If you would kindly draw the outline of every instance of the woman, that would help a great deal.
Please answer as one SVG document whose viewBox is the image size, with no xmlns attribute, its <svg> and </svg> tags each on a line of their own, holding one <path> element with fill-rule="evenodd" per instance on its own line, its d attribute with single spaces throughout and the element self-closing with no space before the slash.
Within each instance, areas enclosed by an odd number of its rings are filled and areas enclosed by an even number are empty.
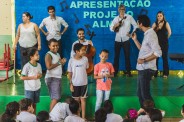
<svg viewBox="0 0 184 122">
<path fill-rule="evenodd" d="M 4 122 L 19 122 L 16 120 L 16 116 L 20 113 L 20 107 L 18 102 L 14 101 L 15 102 L 11 102 L 6 105 L 6 109 L 1 118 L 1 121 Z"/>
<path fill-rule="evenodd" d="M 16 51 L 16 49 L 18 41 L 20 46 L 21 60 L 21 70 L 25 64 L 29 61 L 29 58 L 28 53 L 29 49 L 35 47 L 39 49 L 37 50 L 41 50 L 41 42 L 39 29 L 37 25 L 34 23 L 29 21 L 33 18 L 29 12 L 24 12 L 22 15 L 22 17 L 23 23 L 19 24 L 17 31 L 17 33 L 13 47 Z"/>
<path fill-rule="evenodd" d="M 168 49 L 169 45 L 168 44 L 168 40 L 171 35 L 171 29 L 169 24 L 166 20 L 163 12 L 161 11 L 160 10 L 157 14 L 156 21 L 152 26 L 152 27 L 155 31 L 156 32 L 158 37 L 159 43 L 160 46 L 162 51 L 163 67 L 163 78 L 167 78 L 169 74 L 168 56 Z M 157 77 L 158 71 L 158 69 L 156 73 L 155 72 L 155 77 Z M 158 66 L 158 58 L 157 60 L 157 68 Z"/>
</svg>

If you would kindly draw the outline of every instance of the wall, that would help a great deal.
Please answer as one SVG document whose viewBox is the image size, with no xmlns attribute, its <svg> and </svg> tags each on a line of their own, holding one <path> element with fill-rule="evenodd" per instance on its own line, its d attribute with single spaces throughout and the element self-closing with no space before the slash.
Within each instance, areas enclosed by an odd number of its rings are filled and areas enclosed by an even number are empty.
<svg viewBox="0 0 184 122">
<path fill-rule="evenodd" d="M 69 29 L 62 38 L 62 41 L 64 49 L 64 53 L 65 57 L 69 60 L 71 47 L 72 43 L 77 40 L 76 31 L 79 27 L 83 27 L 86 31 L 86 38 L 89 39 L 89 32 L 94 31 L 96 35 L 93 39 L 94 46 L 96 47 L 96 55 L 94 58 L 95 63 L 99 62 L 99 58 L 98 55 L 102 48 L 107 48 L 110 52 L 109 61 L 113 63 L 114 53 L 114 41 L 115 33 L 111 32 L 108 27 L 113 18 L 117 15 L 117 10 L 119 3 L 124 3 L 127 9 L 126 10 L 127 13 L 132 15 L 136 20 L 138 15 L 143 14 L 147 14 L 150 18 L 152 23 L 155 21 L 157 12 L 160 10 L 164 11 L 167 21 L 169 22 L 172 29 L 172 35 L 169 41 L 169 53 L 184 53 L 183 43 L 182 39 L 184 35 L 183 27 L 184 25 L 182 23 L 184 19 L 183 12 L 184 7 L 181 0 L 176 1 L 170 0 L 169 1 L 163 0 L 102 0 L 87 0 L 83 1 L 69 0 L 26 0 L 28 1 L 22 0 L 17 0 L 15 4 L 16 10 L 15 8 L 16 16 L 16 27 L 22 22 L 21 18 L 22 12 L 26 11 L 30 12 L 34 17 L 32 21 L 39 25 L 41 23 L 42 19 L 48 16 L 47 10 L 47 6 L 52 5 L 56 6 L 56 15 L 63 17 L 69 25 Z M 130 39 L 131 43 L 131 59 L 132 69 L 135 69 L 137 59 L 138 51 L 134 43 Z M 174 70 L 179 69 L 184 69 L 184 66 L 180 63 L 173 61 L 169 60 L 170 69 Z M 43 57 L 47 51 L 46 44 L 45 36 L 41 32 L 42 44 L 42 49 L 40 52 L 41 57 Z M 120 64 L 120 69 L 123 70 L 125 69 L 124 62 L 124 55 L 122 50 L 121 52 Z M 139 40 L 142 40 L 143 33 L 138 31 Z M 42 67 L 45 69 L 44 60 L 43 58 L 39 60 L 42 64 Z M 159 60 L 159 64 L 162 64 L 162 60 Z M 162 69 L 162 65 L 160 65 L 158 69 Z M 20 67 L 20 63 L 16 66 Z"/>
</svg>

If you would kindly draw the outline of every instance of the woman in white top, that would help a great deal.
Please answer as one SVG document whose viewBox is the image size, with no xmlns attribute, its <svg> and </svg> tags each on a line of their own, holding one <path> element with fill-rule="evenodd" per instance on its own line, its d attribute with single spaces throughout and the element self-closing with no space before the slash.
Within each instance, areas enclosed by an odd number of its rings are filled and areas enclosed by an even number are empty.
<svg viewBox="0 0 184 122">
<path fill-rule="evenodd" d="M 34 23 L 30 21 L 33 17 L 29 12 L 24 12 L 22 15 L 22 17 L 23 23 L 19 24 L 17 31 L 17 33 L 14 44 L 13 45 L 14 50 L 18 49 L 17 48 L 17 43 L 19 42 L 20 47 L 21 59 L 21 70 L 25 64 L 29 61 L 29 57 L 27 52 L 28 52 L 29 49 L 35 47 L 39 49 L 37 50 L 41 50 L 41 43 L 40 34 L 38 26 Z"/>
</svg>

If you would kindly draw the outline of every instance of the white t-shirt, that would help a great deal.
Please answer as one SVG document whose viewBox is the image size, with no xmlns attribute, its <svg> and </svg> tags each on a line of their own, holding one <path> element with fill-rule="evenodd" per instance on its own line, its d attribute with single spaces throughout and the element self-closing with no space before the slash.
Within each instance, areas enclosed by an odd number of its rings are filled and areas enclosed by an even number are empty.
<svg viewBox="0 0 184 122">
<path fill-rule="evenodd" d="M 75 41 L 72 45 L 70 57 L 73 58 L 75 54 L 74 50 L 72 49 L 74 49 L 74 45 L 78 43 L 80 43 L 78 39 L 77 41 Z M 86 40 L 80 44 L 87 45 L 89 44 L 89 40 L 84 39 Z M 92 43 L 92 45 L 93 45 L 93 44 Z"/>
<path fill-rule="evenodd" d="M 86 70 L 89 66 L 87 57 L 83 56 L 80 60 L 76 60 L 75 58 L 71 58 L 69 61 L 68 66 L 68 72 L 72 72 L 72 82 L 74 86 L 80 86 L 87 85 L 87 74 Z"/>
<path fill-rule="evenodd" d="M 71 116 L 67 116 L 64 121 L 65 122 L 85 122 L 85 120 L 80 117 L 76 115 L 69 115 Z"/>
<path fill-rule="evenodd" d="M 57 78 L 61 78 L 62 72 L 62 65 L 58 65 L 58 66 L 50 70 L 47 70 L 45 77 L 46 78 L 53 77 Z M 50 55 L 52 59 L 52 64 L 55 64 L 59 62 L 60 58 L 60 57 L 59 53 L 56 53 L 56 54 L 50 51 L 48 51 L 46 55 Z"/>
<path fill-rule="evenodd" d="M 21 75 L 26 76 L 35 76 L 39 73 L 42 74 L 42 69 L 40 64 L 38 62 L 36 66 L 34 66 L 29 62 L 25 64 L 22 71 Z M 24 86 L 25 90 L 34 91 L 38 91 L 36 90 L 40 89 L 41 85 L 40 79 L 36 79 L 38 80 L 24 80 Z"/>
<path fill-rule="evenodd" d="M 123 120 L 123 118 L 119 115 L 114 113 L 110 113 L 106 115 L 108 116 L 107 117 L 105 122 L 122 122 Z"/>
<path fill-rule="evenodd" d="M 50 114 L 50 119 L 53 121 L 60 121 L 65 119 L 68 115 L 72 115 L 71 111 L 69 109 L 69 104 L 65 103 L 58 102 L 54 107 L 50 113 L 49 116 Z"/>
<path fill-rule="evenodd" d="M 184 118 L 183 120 L 178 121 L 180 122 L 184 122 Z"/>
<path fill-rule="evenodd" d="M 151 122 L 151 120 L 149 116 L 147 115 L 142 115 L 138 116 L 138 118 L 136 120 L 136 122 Z"/>
<path fill-rule="evenodd" d="M 26 111 L 21 111 L 19 115 L 17 115 L 16 119 L 22 122 L 36 122 L 36 116 L 33 114 Z"/>
</svg>

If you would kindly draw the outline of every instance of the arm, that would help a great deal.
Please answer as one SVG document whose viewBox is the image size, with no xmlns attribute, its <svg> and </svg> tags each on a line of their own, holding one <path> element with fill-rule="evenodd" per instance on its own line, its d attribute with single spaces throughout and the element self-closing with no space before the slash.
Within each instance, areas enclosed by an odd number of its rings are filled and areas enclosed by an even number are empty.
<svg viewBox="0 0 184 122">
<path fill-rule="evenodd" d="M 141 45 L 137 39 L 137 36 L 135 32 L 132 36 L 132 39 L 139 50 L 140 50 L 141 46 Z"/>
<path fill-rule="evenodd" d="M 136 32 L 136 30 L 138 27 L 138 26 L 136 22 L 132 16 L 131 17 L 131 23 L 133 27 L 133 29 L 132 34 L 135 30 Z"/>
<path fill-rule="evenodd" d="M 44 21 L 45 20 L 43 20 L 40 25 L 39 28 L 46 37 L 48 34 L 48 32 L 45 32 L 43 29 L 44 25 L 45 27 Z"/>
<path fill-rule="evenodd" d="M 23 80 L 34 80 L 39 79 L 38 76 L 21 76 L 20 79 Z"/>
<path fill-rule="evenodd" d="M 13 44 L 13 49 L 16 50 L 17 45 L 20 35 L 20 26 L 19 24 L 17 31 L 17 32 L 14 43 Z"/>
<path fill-rule="evenodd" d="M 46 54 L 45 59 L 46 68 L 49 70 L 50 70 L 60 65 L 58 62 L 56 64 L 52 64 L 52 56 L 51 58 L 50 54 Z"/>
<path fill-rule="evenodd" d="M 142 64 L 153 60 L 157 58 L 159 58 L 155 55 L 153 54 L 144 59 L 138 59 L 137 63 L 138 61 L 138 64 Z"/>
<path fill-rule="evenodd" d="M 171 29 L 169 23 L 167 21 L 166 26 L 166 28 L 168 32 L 168 39 L 170 37 L 172 32 L 171 33 Z"/>
<path fill-rule="evenodd" d="M 68 76 L 70 87 L 70 91 L 73 92 L 74 92 L 74 90 L 72 80 L 72 72 L 68 72 Z"/>
<path fill-rule="evenodd" d="M 119 22 L 116 22 L 116 18 L 115 17 L 110 26 L 110 31 L 114 32 L 115 28 L 119 26 Z"/>
<path fill-rule="evenodd" d="M 38 43 L 38 50 L 41 50 L 41 43 L 40 32 L 38 27 L 35 23 L 34 25 L 34 28 L 35 30 Z"/>
<path fill-rule="evenodd" d="M 102 75 L 94 74 L 94 79 L 102 79 L 104 77 Z"/>
<path fill-rule="evenodd" d="M 59 33 L 62 35 L 65 33 L 68 28 L 68 23 L 66 23 L 66 21 L 62 18 L 60 21 L 60 23 L 64 26 L 64 30 L 61 32 Z"/>
</svg>

